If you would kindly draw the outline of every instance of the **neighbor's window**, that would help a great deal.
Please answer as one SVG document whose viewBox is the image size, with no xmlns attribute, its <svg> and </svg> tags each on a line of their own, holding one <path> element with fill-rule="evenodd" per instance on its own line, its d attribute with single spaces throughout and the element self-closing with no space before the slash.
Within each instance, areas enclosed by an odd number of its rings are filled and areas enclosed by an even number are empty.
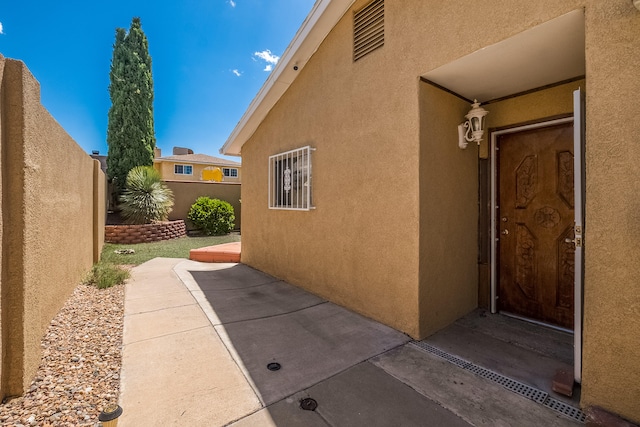
<svg viewBox="0 0 640 427">
<path fill-rule="evenodd" d="M 183 165 L 177 164 L 175 165 L 174 166 L 174 174 L 185 175 L 191 175 L 193 174 L 193 170 L 192 165 Z"/>
<path fill-rule="evenodd" d="M 238 177 L 238 169 L 234 168 L 223 168 L 223 173 L 225 177 Z"/>
<path fill-rule="evenodd" d="M 315 149 L 307 146 L 302 148 L 285 152 L 275 155 L 269 157 L 269 208 L 274 209 L 301 210 L 308 210 L 313 209 L 312 202 L 312 172 L 311 154 Z"/>
</svg>

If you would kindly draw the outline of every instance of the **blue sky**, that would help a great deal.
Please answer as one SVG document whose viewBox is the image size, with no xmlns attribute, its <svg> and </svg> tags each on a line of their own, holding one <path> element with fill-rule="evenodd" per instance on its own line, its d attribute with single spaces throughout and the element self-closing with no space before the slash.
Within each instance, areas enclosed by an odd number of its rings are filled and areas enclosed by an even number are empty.
<svg viewBox="0 0 640 427">
<path fill-rule="evenodd" d="M 184 0 L 170 1 L 127 0 L 13 1 L 5 0 L 0 7 L 0 55 L 24 61 L 41 86 L 41 102 L 85 151 L 99 150 L 102 155 L 107 153 L 106 135 L 108 110 L 111 105 L 108 92 L 110 63 L 116 27 L 129 28 L 132 17 L 139 16 L 149 42 L 155 91 L 154 114 L 157 143 L 165 155 L 170 155 L 173 146 L 188 147 L 199 153 L 222 157 L 218 152 L 295 34 L 314 4 L 314 0 Z"/>
</svg>

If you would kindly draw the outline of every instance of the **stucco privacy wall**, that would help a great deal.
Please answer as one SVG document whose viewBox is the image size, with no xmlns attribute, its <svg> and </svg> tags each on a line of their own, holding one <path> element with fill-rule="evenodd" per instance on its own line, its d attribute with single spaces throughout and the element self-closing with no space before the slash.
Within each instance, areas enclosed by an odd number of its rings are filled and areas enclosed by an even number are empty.
<svg viewBox="0 0 640 427">
<path fill-rule="evenodd" d="M 22 394 L 36 371 L 41 358 L 40 341 L 50 322 L 95 260 L 101 249 L 105 212 L 104 190 L 105 180 L 98 162 L 90 158 L 69 136 L 41 105 L 39 85 L 22 62 L 0 57 L 0 102 L 2 223 L 1 236 L 2 271 L 0 285 L 1 334 L 0 397 Z"/>
<path fill-rule="evenodd" d="M 240 201 L 241 185 L 230 183 L 210 183 L 194 182 L 162 181 L 173 191 L 174 197 L 174 206 L 172 211 L 169 215 L 170 220 L 182 219 L 187 220 L 187 216 L 191 207 L 198 197 L 202 196 L 206 196 L 223 200 L 231 204 L 234 209 L 235 221 L 235 229 L 241 229 L 242 207 Z M 187 221 L 187 229 L 193 228 Z"/>
<path fill-rule="evenodd" d="M 459 58 L 569 12 L 584 8 L 586 40 L 586 199 L 583 386 L 582 404 L 599 406 L 640 422 L 640 354 L 637 350 L 637 338 L 640 334 L 640 244 L 640 206 L 637 195 L 640 178 L 640 146 L 637 142 L 637 102 L 640 92 L 639 13 L 628 0 L 540 0 L 536 1 L 484 0 L 475 2 L 427 0 L 385 1 L 385 46 L 352 63 L 352 12 L 367 4 L 367 0 L 357 1 L 330 33 L 242 150 L 243 168 L 249 171 L 243 180 L 243 261 L 288 280 L 418 337 L 431 329 L 419 322 L 428 306 L 418 305 L 419 295 L 424 295 L 418 271 L 438 272 L 437 258 L 426 256 L 434 247 L 425 237 L 437 231 L 434 225 L 421 223 L 421 206 L 430 206 L 420 178 L 429 176 L 432 163 L 420 161 L 421 145 L 427 128 L 420 132 L 420 76 Z M 307 144 L 314 145 L 313 184 L 315 212 L 271 211 L 267 209 L 268 156 Z M 433 177 L 434 183 L 448 189 L 455 201 L 458 182 Z M 427 286 L 447 286 L 445 281 Z"/>
</svg>

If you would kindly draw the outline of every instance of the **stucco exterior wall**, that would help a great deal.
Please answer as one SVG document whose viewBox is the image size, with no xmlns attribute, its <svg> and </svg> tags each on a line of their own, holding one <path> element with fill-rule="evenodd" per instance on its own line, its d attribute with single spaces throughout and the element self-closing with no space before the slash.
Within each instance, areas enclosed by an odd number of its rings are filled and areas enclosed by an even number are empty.
<svg viewBox="0 0 640 427">
<path fill-rule="evenodd" d="M 480 158 L 489 158 L 489 144 L 491 131 L 551 119 L 573 115 L 573 91 L 579 89 L 586 90 L 586 82 L 584 78 L 574 81 L 515 97 L 486 104 L 485 108 L 491 112 L 486 118 L 486 125 L 489 133 L 482 141 L 478 151 Z"/>
<path fill-rule="evenodd" d="M 577 9 L 585 9 L 586 52 L 586 198 L 584 320 L 582 405 L 598 405 L 635 421 L 640 421 L 640 354 L 637 350 L 637 338 L 640 334 L 640 246 L 636 244 L 640 232 L 638 186 L 640 179 L 640 146 L 637 142 L 637 101 L 640 94 L 638 35 L 640 31 L 640 14 L 628 0 L 540 0 L 532 3 L 503 0 L 464 1 L 412 0 L 385 2 L 385 46 L 354 63 L 352 59 L 352 13 L 369 2 L 358 0 L 331 32 L 242 149 L 243 167 L 250 171 L 243 183 L 243 261 L 419 338 L 433 331 L 473 305 L 467 294 L 476 285 L 471 268 L 477 269 L 475 234 L 467 239 L 468 248 L 457 243 L 454 222 L 469 231 L 478 205 L 466 217 L 446 209 L 462 208 L 478 199 L 461 180 L 469 179 L 477 186 L 476 168 L 467 153 L 450 153 L 430 146 L 426 135 L 442 133 L 442 143 L 455 145 L 456 126 L 447 137 L 437 123 L 422 114 L 432 107 L 422 103 L 421 75 L 468 54 Z M 313 154 L 313 185 L 315 210 L 307 212 L 272 211 L 267 208 L 268 156 L 309 144 L 318 149 Z M 489 126 L 499 127 L 572 111 L 568 100 L 556 101 L 559 92 L 552 91 L 495 104 L 488 118 Z M 448 123 L 459 123 L 468 109 L 441 95 L 434 95 L 450 112 L 436 117 Z M 441 244 L 447 254 L 460 254 L 459 263 L 436 255 L 435 244 Z M 447 288 L 450 276 L 465 296 L 453 300 Z M 451 310 L 445 317 L 433 316 L 435 301 L 442 301 L 441 310 Z M 433 202 L 444 201 L 443 210 L 453 216 L 449 223 Z M 468 169 L 451 172 L 442 165 Z M 486 156 L 486 147 L 481 147 L 479 156 Z"/>
<path fill-rule="evenodd" d="M 640 200 L 638 196 L 640 177 L 640 146 L 636 135 L 638 103 L 640 94 L 638 33 L 640 35 L 640 13 L 624 0 L 608 2 L 592 1 L 588 3 L 586 29 L 587 56 L 586 131 L 586 199 L 585 258 L 583 388 L 582 403 L 586 405 L 600 405 L 640 423 L 640 352 L 637 347 L 640 334 L 640 253 Z"/>
<path fill-rule="evenodd" d="M 416 75 L 397 62 L 397 52 L 386 47 L 354 64 L 352 60 L 352 22 L 347 17 L 338 24 L 306 65 L 300 69 L 297 79 L 242 150 L 243 169 L 251 171 L 243 176 L 243 244 L 242 261 L 246 263 L 414 336 L 418 335 L 418 173 L 418 120 Z M 312 154 L 314 211 L 284 211 L 268 209 L 268 156 L 307 145 L 317 148 Z M 391 85 L 388 76 L 395 76 Z"/>
<path fill-rule="evenodd" d="M 478 285 L 477 252 L 478 218 L 477 149 L 472 144 L 467 150 L 459 150 L 456 127 L 469 108 L 468 103 L 450 94 L 425 83 L 420 83 L 421 134 L 420 139 L 420 282 L 420 338 L 428 336 L 477 307 L 477 289 Z"/>
<path fill-rule="evenodd" d="M 234 209 L 235 221 L 235 229 L 241 229 L 242 207 L 240 198 L 241 188 L 240 184 L 218 183 L 181 182 L 177 181 L 164 181 L 164 184 L 172 190 L 174 195 L 174 206 L 172 211 L 169 215 L 169 220 L 175 220 L 180 219 L 187 220 L 187 215 L 191 207 L 198 197 L 205 196 L 226 201 L 232 205 Z M 188 220 L 186 228 L 191 229 L 192 227 Z"/>
<path fill-rule="evenodd" d="M 2 268 L 0 286 L 1 327 L 2 332 L 1 397 L 21 394 L 28 385 L 39 364 L 41 355 L 40 340 L 51 320 L 92 265 L 95 253 L 100 251 L 102 242 L 99 236 L 104 234 L 104 223 L 95 225 L 94 221 L 104 221 L 104 175 L 94 161 L 81 149 L 40 104 L 39 85 L 22 62 L 0 57 L 1 80 L 0 107 L 2 191 Z"/>
</svg>

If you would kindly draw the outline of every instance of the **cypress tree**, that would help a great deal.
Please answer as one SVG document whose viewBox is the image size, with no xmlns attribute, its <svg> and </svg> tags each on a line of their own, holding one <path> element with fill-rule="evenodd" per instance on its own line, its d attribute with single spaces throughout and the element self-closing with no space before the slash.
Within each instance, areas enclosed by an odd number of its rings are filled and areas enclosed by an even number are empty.
<svg viewBox="0 0 640 427">
<path fill-rule="evenodd" d="M 151 166 L 153 162 L 153 150 L 155 146 L 155 137 L 153 115 L 153 84 L 151 68 L 151 58 L 148 52 L 148 42 L 146 36 L 142 30 L 140 18 L 134 17 L 128 33 L 122 28 L 116 29 L 111 66 L 109 91 L 112 105 L 109 111 L 107 135 L 108 150 L 107 173 L 112 182 L 117 193 L 121 191 L 125 183 L 128 172 L 136 166 Z"/>
</svg>

